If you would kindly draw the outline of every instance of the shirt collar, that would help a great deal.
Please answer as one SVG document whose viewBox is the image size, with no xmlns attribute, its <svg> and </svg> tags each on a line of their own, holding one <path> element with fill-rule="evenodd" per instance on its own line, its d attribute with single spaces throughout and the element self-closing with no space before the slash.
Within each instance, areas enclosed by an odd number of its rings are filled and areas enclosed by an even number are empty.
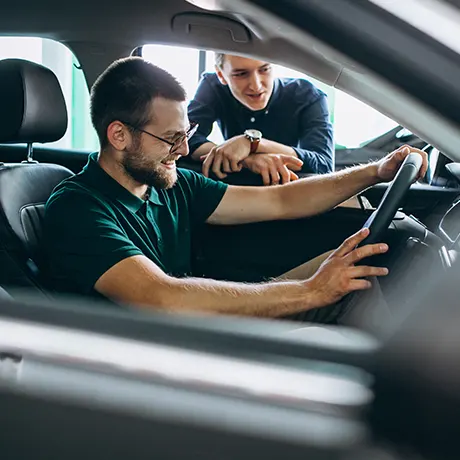
<svg viewBox="0 0 460 460">
<path fill-rule="evenodd" d="M 134 213 L 138 211 L 144 203 L 145 201 L 131 193 L 101 168 L 98 162 L 98 153 L 96 152 L 89 155 L 88 163 L 86 165 L 83 169 L 84 175 L 91 186 L 97 189 L 112 199 L 116 199 L 129 210 Z M 164 205 L 161 201 L 157 190 L 152 187 L 149 191 L 148 201 L 156 205 Z"/>
<path fill-rule="evenodd" d="M 280 91 L 280 82 L 279 78 L 275 78 L 274 83 L 273 90 L 268 103 L 265 109 L 263 109 L 267 111 L 274 102 L 278 99 Z"/>
</svg>

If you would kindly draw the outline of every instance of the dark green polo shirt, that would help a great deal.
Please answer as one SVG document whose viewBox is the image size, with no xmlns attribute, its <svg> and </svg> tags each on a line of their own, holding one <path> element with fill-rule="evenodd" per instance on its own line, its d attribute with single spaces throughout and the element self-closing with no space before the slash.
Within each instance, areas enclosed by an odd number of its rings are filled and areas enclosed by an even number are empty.
<svg viewBox="0 0 460 460">
<path fill-rule="evenodd" d="M 226 184 L 214 181 L 192 171 L 178 169 L 178 182 L 169 190 L 151 190 L 149 199 L 144 201 L 133 195 L 107 174 L 99 165 L 96 153 L 91 155 L 85 168 L 78 174 L 65 180 L 56 187 L 46 205 L 43 232 L 42 246 L 44 255 L 43 271 L 52 288 L 61 291 L 95 295 L 94 285 L 101 275 L 123 259 L 136 255 L 145 255 L 167 273 L 177 278 L 191 275 L 191 243 L 193 230 L 205 222 L 217 207 L 227 188 Z"/>
</svg>

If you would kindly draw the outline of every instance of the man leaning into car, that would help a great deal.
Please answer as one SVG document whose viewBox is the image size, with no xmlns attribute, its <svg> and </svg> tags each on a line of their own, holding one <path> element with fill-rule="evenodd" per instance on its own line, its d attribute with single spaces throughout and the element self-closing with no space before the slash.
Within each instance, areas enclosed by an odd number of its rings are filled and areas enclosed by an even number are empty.
<svg viewBox="0 0 460 460">
<path fill-rule="evenodd" d="M 195 95 L 188 108 L 188 116 L 191 121 L 199 123 L 199 128 L 189 141 L 190 157 L 197 161 L 203 161 L 203 172 L 207 177 L 211 173 L 222 180 L 232 173 L 247 169 L 261 176 L 264 185 L 287 183 L 298 178 L 296 172 L 319 174 L 332 172 L 334 164 L 333 130 L 329 119 L 329 112 L 326 94 L 305 79 L 295 78 L 275 78 L 272 65 L 268 62 L 216 52 L 216 72 L 203 75 Z M 217 146 L 207 138 L 214 122 L 218 123 L 226 141 Z"/>
<path fill-rule="evenodd" d="M 346 294 L 369 289 L 372 283 L 366 278 L 387 275 L 387 268 L 356 264 L 367 257 L 387 252 L 385 243 L 355 247 L 369 234 L 363 230 L 350 237 L 336 250 L 293 269 L 278 279 L 258 284 L 248 284 L 193 277 L 191 266 L 191 234 L 205 222 L 215 225 L 231 225 L 278 219 L 298 219 L 324 212 L 375 183 L 392 181 L 404 158 L 412 151 L 418 151 L 424 159 L 421 175 L 427 170 L 425 153 L 406 146 L 399 149 L 377 162 L 334 173 L 302 179 L 283 185 L 268 187 L 229 186 L 188 170 L 176 169 L 176 161 L 189 153 L 187 141 L 197 127 L 188 123 L 185 103 L 186 95 L 181 85 L 167 72 L 140 58 L 132 57 L 116 61 L 98 78 L 91 91 L 91 116 L 101 144 L 99 153 L 92 154 L 82 172 L 64 181 L 55 189 L 46 206 L 43 234 L 43 248 L 48 258 L 42 269 L 56 289 L 107 298 L 119 304 L 131 304 L 146 308 L 178 312 L 199 312 L 259 317 L 284 317 L 299 314 L 303 320 L 331 323 L 341 322 L 346 303 L 340 301 Z"/>
</svg>

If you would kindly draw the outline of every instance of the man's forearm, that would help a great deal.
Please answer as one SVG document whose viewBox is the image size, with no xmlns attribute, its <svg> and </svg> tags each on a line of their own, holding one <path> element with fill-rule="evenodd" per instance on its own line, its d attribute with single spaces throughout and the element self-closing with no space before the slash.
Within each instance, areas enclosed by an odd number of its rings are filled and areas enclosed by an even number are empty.
<svg viewBox="0 0 460 460">
<path fill-rule="evenodd" d="M 198 278 L 171 278 L 163 290 L 162 300 L 159 306 L 171 311 L 197 311 L 211 313 L 245 316 L 275 318 L 311 309 L 316 307 L 313 293 L 308 291 L 305 284 L 299 281 L 280 281 L 257 284 L 249 284 Z"/>
<path fill-rule="evenodd" d="M 212 142 L 206 142 L 200 146 L 191 154 L 191 158 L 197 161 L 201 161 L 200 158 L 201 156 L 206 155 L 210 152 L 212 148 L 216 146 L 217 145 Z"/>
<path fill-rule="evenodd" d="M 378 177 L 376 163 L 363 166 L 359 166 L 335 173 L 311 177 L 292 182 L 283 186 L 278 188 L 280 195 L 280 209 L 282 214 L 279 218 L 286 219 L 292 219 L 306 217 L 318 214 L 327 211 L 360 192 L 380 181 Z"/>
<path fill-rule="evenodd" d="M 293 148 L 280 143 L 263 138 L 260 142 L 257 149 L 257 153 L 271 153 L 289 155 L 297 158 L 297 154 Z"/>
<path fill-rule="evenodd" d="M 121 301 L 126 304 L 139 305 L 175 312 L 195 311 L 199 312 L 233 314 L 243 316 L 278 317 L 320 306 L 317 291 L 309 286 L 309 281 L 275 281 L 267 283 L 253 284 L 230 282 L 201 278 L 175 278 L 166 274 L 148 258 L 141 255 L 126 258 L 111 268 L 99 278 L 94 288 L 103 295 L 116 301 Z"/>
</svg>

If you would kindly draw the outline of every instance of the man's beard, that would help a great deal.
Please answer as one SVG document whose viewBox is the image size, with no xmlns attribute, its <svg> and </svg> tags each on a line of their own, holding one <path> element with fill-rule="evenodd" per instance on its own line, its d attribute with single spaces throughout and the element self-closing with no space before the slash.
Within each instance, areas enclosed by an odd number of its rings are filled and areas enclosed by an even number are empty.
<svg viewBox="0 0 460 460">
<path fill-rule="evenodd" d="M 147 156 L 134 145 L 134 148 L 126 149 L 125 154 L 122 160 L 122 165 L 128 175 L 132 177 L 136 182 L 150 186 L 159 189 L 168 189 L 173 187 L 177 180 L 177 173 L 175 168 L 171 170 L 162 167 L 159 161 L 153 161 L 147 158 Z M 171 158 L 166 157 L 163 161 L 169 160 Z"/>
</svg>

